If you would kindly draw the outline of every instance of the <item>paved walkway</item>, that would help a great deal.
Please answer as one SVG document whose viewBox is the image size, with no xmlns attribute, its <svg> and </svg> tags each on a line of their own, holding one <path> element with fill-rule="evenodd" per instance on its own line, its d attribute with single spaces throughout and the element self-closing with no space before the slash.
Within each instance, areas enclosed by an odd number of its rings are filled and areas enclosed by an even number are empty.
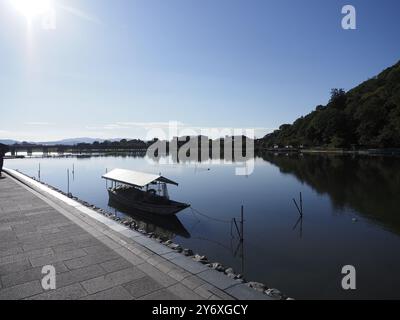
<svg viewBox="0 0 400 320">
<path fill-rule="evenodd" d="M 9 171 L 14 177 L 8 176 L 0 181 L 0 300 L 9 299 L 104 299 L 193 300 L 202 299 L 225 300 L 240 299 L 265 299 L 265 296 L 258 293 L 213 270 L 182 255 L 85 207 L 16 172 Z M 42 288 L 41 280 L 44 276 L 41 272 L 44 265 L 52 265 L 57 269 L 56 290 L 46 291 Z"/>
</svg>

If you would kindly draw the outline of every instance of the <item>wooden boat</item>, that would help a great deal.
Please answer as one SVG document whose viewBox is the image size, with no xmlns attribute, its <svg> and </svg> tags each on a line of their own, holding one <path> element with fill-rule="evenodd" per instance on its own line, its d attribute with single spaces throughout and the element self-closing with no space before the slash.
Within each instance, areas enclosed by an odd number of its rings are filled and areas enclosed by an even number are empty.
<svg viewBox="0 0 400 320">
<path fill-rule="evenodd" d="M 112 181 L 112 186 L 108 190 L 110 200 L 130 208 L 139 210 L 153 214 L 168 216 L 169 215 L 173 215 L 191 206 L 188 204 L 175 201 L 169 199 L 167 188 L 167 184 L 177 185 L 179 184 L 162 176 L 127 170 L 119 169 L 115 169 L 102 176 L 104 179 Z"/>
</svg>

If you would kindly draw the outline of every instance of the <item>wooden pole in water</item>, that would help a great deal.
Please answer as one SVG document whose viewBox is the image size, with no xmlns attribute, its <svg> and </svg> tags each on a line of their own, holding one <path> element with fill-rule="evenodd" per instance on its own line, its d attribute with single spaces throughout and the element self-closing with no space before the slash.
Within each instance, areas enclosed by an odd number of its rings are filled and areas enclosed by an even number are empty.
<svg viewBox="0 0 400 320">
<path fill-rule="evenodd" d="M 301 217 L 303 217 L 303 203 L 302 192 L 300 192 L 300 203 Z"/>
<path fill-rule="evenodd" d="M 69 176 L 69 169 L 67 169 L 67 194 L 71 193 L 69 191 L 70 188 L 69 183 L 70 185 Z"/>
<path fill-rule="evenodd" d="M 39 163 L 38 174 L 38 178 L 40 182 L 41 179 L 41 164 Z"/>
<path fill-rule="evenodd" d="M 293 197 L 293 201 L 299 213 L 301 218 L 303 217 L 303 203 L 302 194 L 300 191 L 300 207 L 297 202 Z"/>
<path fill-rule="evenodd" d="M 236 218 L 233 218 L 233 221 L 237 232 L 240 238 L 241 238 L 241 231 L 240 231 L 236 221 Z"/>
</svg>

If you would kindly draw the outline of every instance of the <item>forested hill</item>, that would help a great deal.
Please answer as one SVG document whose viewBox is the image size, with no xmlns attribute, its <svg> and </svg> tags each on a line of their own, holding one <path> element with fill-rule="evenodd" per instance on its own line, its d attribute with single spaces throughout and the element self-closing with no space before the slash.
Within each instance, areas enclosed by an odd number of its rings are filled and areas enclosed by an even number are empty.
<svg viewBox="0 0 400 320">
<path fill-rule="evenodd" d="M 315 110 L 306 116 L 298 119 L 291 125 L 287 124 L 283 125 L 279 129 L 263 138 L 263 146 L 270 147 L 277 145 L 284 146 L 291 145 L 296 148 L 301 145 L 311 147 L 348 147 L 389 148 L 400 147 L 400 62 L 387 69 L 377 76 L 361 84 L 347 93 L 340 89 L 332 89 L 331 99 L 326 106 L 317 106 Z"/>
</svg>

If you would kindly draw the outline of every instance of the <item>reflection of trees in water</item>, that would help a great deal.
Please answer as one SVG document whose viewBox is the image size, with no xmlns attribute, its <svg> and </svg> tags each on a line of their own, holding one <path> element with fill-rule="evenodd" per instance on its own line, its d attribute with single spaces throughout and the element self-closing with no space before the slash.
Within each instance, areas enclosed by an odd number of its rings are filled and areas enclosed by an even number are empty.
<svg viewBox="0 0 400 320">
<path fill-rule="evenodd" d="M 300 181 L 307 184 L 319 193 L 327 193 L 335 208 L 349 207 L 368 217 L 380 223 L 391 230 L 400 233 L 400 162 L 398 157 L 373 157 L 369 156 L 310 154 L 275 155 L 271 153 L 264 153 L 259 156 L 278 167 L 282 173 L 294 175 Z"/>
</svg>

